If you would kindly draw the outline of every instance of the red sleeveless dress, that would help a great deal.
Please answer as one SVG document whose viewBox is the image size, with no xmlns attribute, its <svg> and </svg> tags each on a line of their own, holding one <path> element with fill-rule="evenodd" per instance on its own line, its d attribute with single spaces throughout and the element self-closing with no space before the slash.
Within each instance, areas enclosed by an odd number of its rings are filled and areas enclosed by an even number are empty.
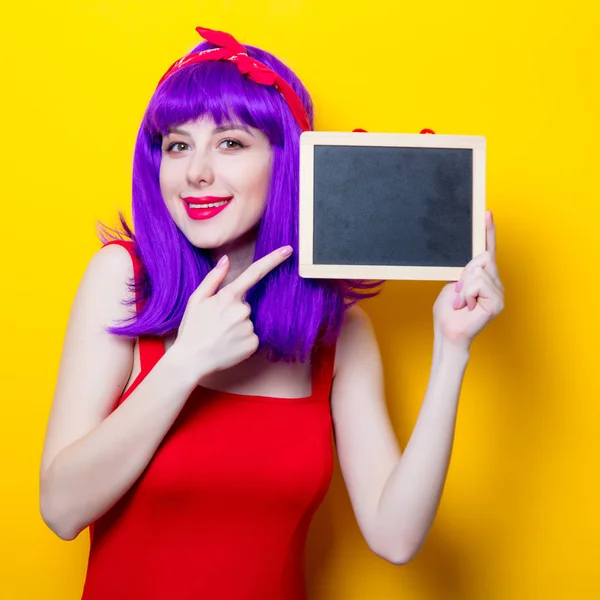
<svg viewBox="0 0 600 600">
<path fill-rule="evenodd" d="M 89 562 L 82 600 L 305 600 L 304 550 L 308 527 L 329 486 L 333 468 L 332 427 L 329 401 L 335 349 L 329 348 L 314 353 L 311 396 L 305 398 L 286 399 L 219 392 L 200 387 L 193 392 L 144 473 L 122 499 L 92 526 Z M 161 338 L 140 338 L 141 373 L 119 402 L 123 402 L 165 353 Z M 130 243 L 116 241 L 131 253 L 137 276 L 140 270 Z"/>
</svg>

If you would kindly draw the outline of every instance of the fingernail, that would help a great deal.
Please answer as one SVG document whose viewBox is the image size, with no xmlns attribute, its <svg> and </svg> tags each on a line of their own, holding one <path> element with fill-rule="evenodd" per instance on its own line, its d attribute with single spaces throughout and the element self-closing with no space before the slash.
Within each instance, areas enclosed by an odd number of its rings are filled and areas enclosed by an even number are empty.
<svg viewBox="0 0 600 600">
<path fill-rule="evenodd" d="M 453 304 L 453 308 L 456 309 L 457 309 L 460 303 L 460 298 L 461 297 L 457 296 L 454 301 Z"/>
<path fill-rule="evenodd" d="M 227 263 L 228 259 L 227 255 L 223 255 L 216 265 L 216 267 L 222 267 Z"/>
<path fill-rule="evenodd" d="M 455 291 L 458 293 L 462 289 L 463 285 L 463 281 L 462 280 L 458 280 L 455 287 Z"/>
<path fill-rule="evenodd" d="M 286 246 L 280 250 L 281 255 L 284 256 L 288 256 L 292 254 L 293 250 L 294 249 L 290 246 Z"/>
</svg>

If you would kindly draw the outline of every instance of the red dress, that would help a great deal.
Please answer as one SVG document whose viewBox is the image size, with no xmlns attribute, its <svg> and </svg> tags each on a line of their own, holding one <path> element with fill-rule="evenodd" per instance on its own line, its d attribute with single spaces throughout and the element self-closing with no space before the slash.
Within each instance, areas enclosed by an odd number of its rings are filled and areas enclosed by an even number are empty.
<svg viewBox="0 0 600 600">
<path fill-rule="evenodd" d="M 93 525 L 89 562 L 82 600 L 305 600 L 304 549 L 308 527 L 328 488 L 333 467 L 332 428 L 329 399 L 333 369 L 334 349 L 330 348 L 314 353 L 311 396 L 305 398 L 287 399 L 218 392 L 199 387 L 195 389 L 145 471 L 124 497 Z M 165 353 L 160 338 L 140 338 L 141 373 L 119 402 L 123 402 Z M 131 244 L 118 242 L 131 252 Z"/>
</svg>

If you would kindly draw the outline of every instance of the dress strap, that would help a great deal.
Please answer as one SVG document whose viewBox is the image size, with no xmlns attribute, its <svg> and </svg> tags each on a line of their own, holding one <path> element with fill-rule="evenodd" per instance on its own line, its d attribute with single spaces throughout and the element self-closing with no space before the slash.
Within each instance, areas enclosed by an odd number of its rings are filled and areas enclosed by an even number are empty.
<svg viewBox="0 0 600 600">
<path fill-rule="evenodd" d="M 164 341 L 161 337 L 151 336 L 140 336 L 138 340 L 141 376 L 144 376 L 148 374 L 164 354 Z M 141 279 L 142 275 L 142 265 L 138 256 L 135 250 L 135 245 L 132 241 L 120 240 L 111 240 L 102 246 L 118 245 L 126 249 L 130 256 L 133 264 L 135 289 L 136 307 L 136 311 L 139 315 L 143 307 L 143 303 L 140 290 L 137 286 Z"/>
<path fill-rule="evenodd" d="M 320 399 L 329 402 L 331 391 L 334 369 L 336 349 L 336 344 L 328 346 L 320 346 L 313 352 L 312 391 L 312 396 Z"/>
<path fill-rule="evenodd" d="M 140 366 L 142 374 L 146 375 L 151 371 L 164 354 L 164 341 L 162 337 L 152 336 L 144 336 L 139 338 Z"/>
<path fill-rule="evenodd" d="M 134 276 L 134 283 L 136 284 L 140 281 L 142 268 L 141 263 L 135 251 L 135 246 L 132 241 L 122 240 L 111 240 L 103 245 L 103 248 L 112 245 L 118 245 L 126 249 L 130 256 L 133 264 Z M 142 306 L 141 296 L 136 286 L 135 297 L 136 295 L 136 312 L 140 314 Z"/>
</svg>

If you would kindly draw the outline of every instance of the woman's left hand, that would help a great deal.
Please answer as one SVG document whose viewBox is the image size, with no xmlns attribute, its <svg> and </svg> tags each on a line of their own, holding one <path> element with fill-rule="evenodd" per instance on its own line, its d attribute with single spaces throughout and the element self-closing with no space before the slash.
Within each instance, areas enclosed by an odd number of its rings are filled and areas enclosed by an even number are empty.
<svg viewBox="0 0 600 600">
<path fill-rule="evenodd" d="M 464 269 L 458 282 L 449 284 L 441 292 L 434 306 L 434 325 L 436 334 L 451 342 L 468 348 L 476 335 L 496 316 L 504 309 L 504 288 L 500 279 L 496 263 L 496 231 L 491 212 L 486 211 L 486 251 L 472 260 Z"/>
</svg>

